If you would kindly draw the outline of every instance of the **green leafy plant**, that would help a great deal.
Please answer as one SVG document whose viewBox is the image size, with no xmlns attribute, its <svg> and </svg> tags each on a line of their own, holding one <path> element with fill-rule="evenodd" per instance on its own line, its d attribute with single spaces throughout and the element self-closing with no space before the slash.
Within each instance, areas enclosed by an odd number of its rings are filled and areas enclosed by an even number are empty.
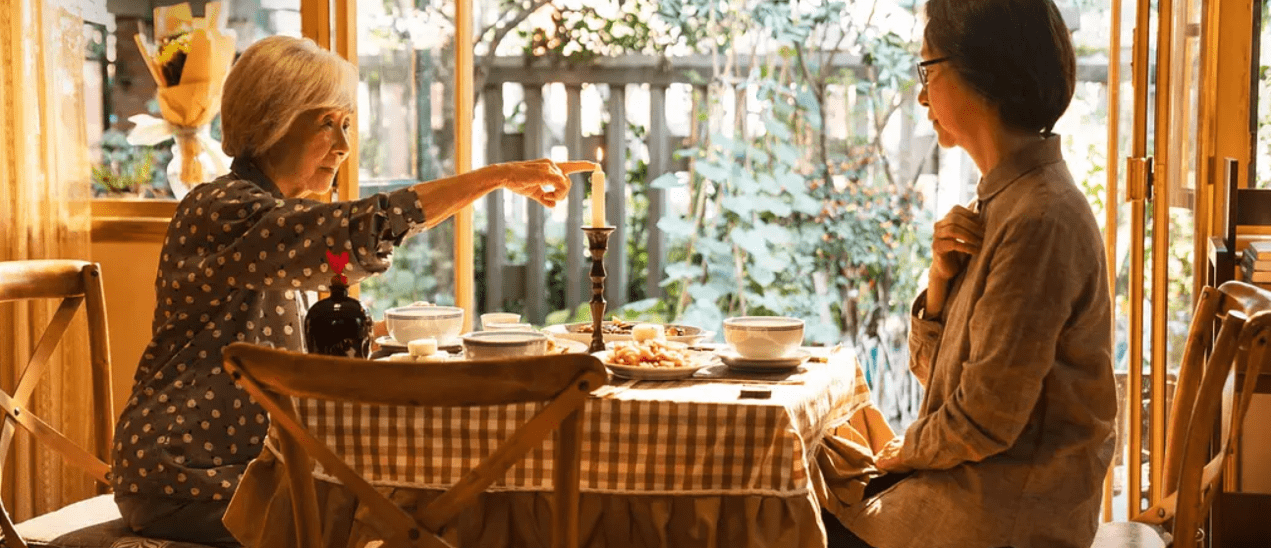
<svg viewBox="0 0 1271 548">
<path fill-rule="evenodd" d="M 717 56 L 719 69 L 702 77 L 717 102 L 732 87 L 755 98 L 749 109 L 764 127 L 733 132 L 712 131 L 677 154 L 692 159 L 692 172 L 648 181 L 642 161 L 629 160 L 628 183 L 634 198 L 628 205 L 630 304 L 614 313 L 625 316 L 657 315 L 717 330 L 724 317 L 741 314 L 788 314 L 808 319 L 808 340 L 826 344 L 877 337 L 879 326 L 900 313 L 917 288 L 918 273 L 925 267 L 927 248 L 912 228 L 924 221 L 915 173 L 901 173 L 883 143 L 883 132 L 906 100 L 911 101 L 913 52 L 917 46 L 894 32 L 884 32 L 873 18 L 880 3 L 876 1 L 862 20 L 845 16 L 870 2 L 833 2 L 805 5 L 769 1 L 637 0 L 606 7 L 554 3 L 548 6 L 551 24 L 545 28 L 518 28 L 523 54 L 553 63 L 587 64 L 601 55 L 695 53 Z M 648 189 L 678 190 L 691 198 L 688 212 L 658 220 L 671 242 L 670 263 L 664 272 L 647 272 L 648 256 L 642 244 L 648 202 L 642 201 Z M 825 125 L 831 89 L 855 88 L 861 113 L 873 122 L 867 130 L 845 140 L 831 139 Z M 644 300 L 644 276 L 660 276 L 666 296 L 654 306 Z M 563 283 L 564 250 L 549 252 L 549 288 Z M 850 74 L 835 68 L 848 55 L 859 57 L 868 69 L 862 74 Z M 645 128 L 635 126 L 631 137 L 641 139 Z M 750 48 L 748 66 L 738 60 Z M 564 311 L 563 318 L 577 318 L 577 311 Z M 560 310 L 564 302 L 548 303 Z"/>
<path fill-rule="evenodd" d="M 112 129 L 103 133 L 101 144 L 103 160 L 91 167 L 91 176 L 94 189 L 98 195 L 136 194 L 148 191 L 154 192 L 158 172 L 162 171 L 159 166 L 164 165 L 171 155 L 170 151 L 165 155 L 156 151 L 155 147 L 129 145 L 123 133 Z M 166 189 L 166 176 L 161 182 Z"/>
<path fill-rule="evenodd" d="M 883 319 L 903 312 L 904 303 L 913 293 L 926 250 L 913 231 L 921 205 L 914 174 L 898 174 L 881 142 L 882 129 L 898 111 L 912 82 L 909 70 L 914 46 L 895 34 L 880 32 L 867 21 L 858 23 L 843 18 L 849 7 L 840 1 L 796 13 L 788 3 L 759 3 L 751 11 L 730 14 L 733 33 L 766 29 L 766 49 L 779 53 L 741 73 L 718 72 L 711 77 L 716 83 L 745 79 L 739 89 L 758 98 L 750 107 L 764 125 L 743 135 L 716 133 L 682 153 L 694 158 L 694 173 L 688 183 L 693 209 L 684 217 L 663 219 L 658 225 L 680 245 L 679 262 L 667 268 L 665 283 L 676 298 L 675 314 L 687 322 L 716 329 L 725 317 L 746 314 L 784 314 L 806 319 L 808 341 L 826 344 L 877 337 Z M 876 127 L 842 142 L 830 139 L 824 125 L 830 87 L 854 85 Z M 853 35 L 868 70 L 861 79 L 832 68 L 839 43 Z M 665 176 L 653 185 L 671 189 L 685 183 Z"/>
</svg>

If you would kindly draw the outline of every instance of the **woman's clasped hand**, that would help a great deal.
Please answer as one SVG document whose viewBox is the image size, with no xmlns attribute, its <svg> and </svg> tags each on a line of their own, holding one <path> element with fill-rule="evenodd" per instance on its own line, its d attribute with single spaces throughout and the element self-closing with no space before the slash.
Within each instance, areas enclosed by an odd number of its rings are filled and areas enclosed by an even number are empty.
<svg viewBox="0 0 1271 548">
<path fill-rule="evenodd" d="M 943 218 L 934 225 L 932 248 L 932 263 L 928 275 L 928 290 L 925 309 L 928 318 L 939 317 L 943 310 L 949 282 L 963 270 L 969 257 L 979 252 L 984 237 L 984 227 L 977 212 L 960 205 L 955 205 Z"/>
</svg>

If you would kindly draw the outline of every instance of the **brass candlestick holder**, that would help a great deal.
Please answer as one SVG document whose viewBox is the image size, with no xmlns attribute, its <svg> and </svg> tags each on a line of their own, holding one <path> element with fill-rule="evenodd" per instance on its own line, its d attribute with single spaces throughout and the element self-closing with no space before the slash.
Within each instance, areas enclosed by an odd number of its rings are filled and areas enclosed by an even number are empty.
<svg viewBox="0 0 1271 548">
<path fill-rule="evenodd" d="M 607 226 L 605 227 L 582 227 L 588 241 L 592 264 L 589 276 L 592 283 L 592 297 L 590 301 L 590 308 L 592 319 L 593 329 L 589 352 L 594 353 L 605 350 L 605 346 L 602 329 L 603 318 L 606 308 L 606 302 L 604 295 L 606 272 L 603 261 L 607 248 L 607 242 L 615 227 Z"/>
</svg>

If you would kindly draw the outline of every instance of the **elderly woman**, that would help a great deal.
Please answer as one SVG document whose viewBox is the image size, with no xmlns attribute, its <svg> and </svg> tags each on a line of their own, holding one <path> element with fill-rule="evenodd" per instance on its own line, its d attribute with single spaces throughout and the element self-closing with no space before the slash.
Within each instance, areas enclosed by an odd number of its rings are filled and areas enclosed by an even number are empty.
<svg viewBox="0 0 1271 548">
<path fill-rule="evenodd" d="M 126 523 L 144 536 L 209 543 L 235 542 L 220 521 L 247 465 L 261 450 L 269 422 L 263 410 L 233 383 L 221 367 L 221 347 L 237 340 L 302 350 L 301 315 L 307 307 L 305 291 L 322 290 L 331 277 L 324 253 L 348 251 L 352 261 L 346 272 L 352 282 L 388 269 L 391 250 L 408 236 L 439 223 L 491 190 L 505 187 L 550 207 L 569 190 L 569 171 L 595 168 L 587 162 L 558 165 L 546 160 L 509 163 L 358 200 L 328 203 L 308 199 L 330 190 L 336 171 L 347 158 L 358 74 L 352 65 L 307 40 L 278 36 L 262 40 L 244 51 L 223 85 L 223 150 L 235 159 L 228 175 L 193 189 L 180 204 L 165 237 L 156 283 L 158 305 L 153 321 L 153 337 L 138 366 L 132 394 L 116 425 L 113 470 L 117 502 Z"/>
<path fill-rule="evenodd" d="M 956 207 L 936 224 L 927 290 L 914 303 L 910 340 L 911 370 L 927 390 L 918 419 L 878 456 L 877 466 L 890 473 L 868 484 L 865 500 L 838 513 L 850 537 L 830 546 L 981 548 L 1089 547 L 1096 529 L 1102 481 L 1112 458 L 1116 402 L 1112 367 L 1111 310 L 1101 235 L 1090 207 L 1067 170 L 1053 126 L 1066 109 L 1074 92 L 1075 58 L 1067 29 L 1052 0 L 929 0 L 919 71 L 923 87 L 919 96 L 943 147 L 961 146 L 983 172 L 974 208 Z"/>
</svg>

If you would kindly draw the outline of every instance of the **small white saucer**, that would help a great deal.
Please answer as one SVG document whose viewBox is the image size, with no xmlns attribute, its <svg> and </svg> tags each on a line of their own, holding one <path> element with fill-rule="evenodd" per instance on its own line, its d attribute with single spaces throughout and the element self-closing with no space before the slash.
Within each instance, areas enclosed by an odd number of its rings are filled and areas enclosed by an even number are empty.
<svg viewBox="0 0 1271 548">
<path fill-rule="evenodd" d="M 375 340 L 375 343 L 381 346 L 385 350 L 393 351 L 400 350 L 404 351 L 408 349 L 407 345 L 399 343 L 390 336 L 386 335 L 380 337 Z"/>
<path fill-rule="evenodd" d="M 457 359 L 462 357 L 439 349 L 438 353 L 426 358 L 414 358 L 405 353 L 397 353 L 373 359 L 377 361 L 416 363 L 424 364 L 431 363 L 440 363 Z"/>
<path fill-rule="evenodd" d="M 733 348 L 724 348 L 716 351 L 722 362 L 731 369 L 749 372 L 776 372 L 792 370 L 800 366 L 810 357 L 810 353 L 803 349 L 797 349 L 792 355 L 775 358 L 748 358 L 740 356 Z"/>
<path fill-rule="evenodd" d="M 392 351 L 408 351 L 408 345 L 404 343 L 397 341 L 387 334 L 376 339 L 375 342 L 385 350 Z M 438 348 L 453 348 L 462 346 L 462 341 L 457 337 L 449 339 L 443 339 L 438 341 Z"/>
</svg>

